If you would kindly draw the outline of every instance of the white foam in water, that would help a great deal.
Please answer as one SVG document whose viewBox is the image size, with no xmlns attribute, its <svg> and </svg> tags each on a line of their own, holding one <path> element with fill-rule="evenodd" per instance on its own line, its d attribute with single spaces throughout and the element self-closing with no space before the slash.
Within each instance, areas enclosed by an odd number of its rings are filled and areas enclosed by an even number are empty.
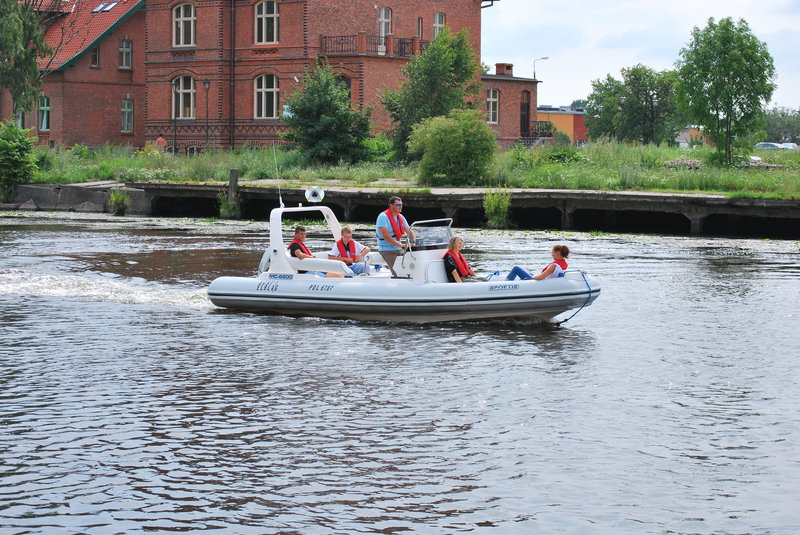
<svg viewBox="0 0 800 535">
<path fill-rule="evenodd" d="M 205 288 L 193 291 L 171 288 L 147 281 L 86 275 L 58 275 L 36 274 L 17 269 L 0 272 L 0 294 L 8 294 L 73 298 L 128 304 L 140 304 L 199 309 L 215 307 L 208 298 Z"/>
</svg>

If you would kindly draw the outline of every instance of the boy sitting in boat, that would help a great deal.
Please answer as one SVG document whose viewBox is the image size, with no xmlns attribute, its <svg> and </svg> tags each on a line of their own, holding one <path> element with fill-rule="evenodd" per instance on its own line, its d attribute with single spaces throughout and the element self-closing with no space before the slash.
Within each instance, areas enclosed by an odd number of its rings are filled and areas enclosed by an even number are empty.
<svg viewBox="0 0 800 535">
<path fill-rule="evenodd" d="M 364 273 L 369 274 L 369 266 L 363 262 L 366 255 L 370 252 L 370 248 L 365 246 L 352 238 L 352 228 L 346 225 L 341 228 L 341 239 L 334 244 L 328 255 L 328 259 L 342 261 L 357 275 Z"/>
</svg>

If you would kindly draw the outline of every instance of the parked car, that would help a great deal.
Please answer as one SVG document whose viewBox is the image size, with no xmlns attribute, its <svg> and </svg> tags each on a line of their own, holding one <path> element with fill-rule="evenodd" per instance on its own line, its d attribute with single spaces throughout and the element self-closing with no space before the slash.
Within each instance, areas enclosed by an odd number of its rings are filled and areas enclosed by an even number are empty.
<svg viewBox="0 0 800 535">
<path fill-rule="evenodd" d="M 755 145 L 755 150 L 786 150 L 782 143 L 764 142 L 760 142 Z"/>
<path fill-rule="evenodd" d="M 795 143 L 790 143 L 782 143 L 783 146 L 788 150 L 798 150 L 798 145 Z"/>
</svg>

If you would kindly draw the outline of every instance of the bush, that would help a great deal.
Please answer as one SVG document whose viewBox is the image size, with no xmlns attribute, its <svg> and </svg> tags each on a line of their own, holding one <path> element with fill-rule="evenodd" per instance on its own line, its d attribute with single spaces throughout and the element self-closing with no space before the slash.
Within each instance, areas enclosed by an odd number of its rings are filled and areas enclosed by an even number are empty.
<svg viewBox="0 0 800 535">
<path fill-rule="evenodd" d="M 124 191 L 118 190 L 114 190 L 110 192 L 109 201 L 111 212 L 115 215 L 123 216 L 130 207 L 130 201 L 128 195 Z"/>
<path fill-rule="evenodd" d="M 0 123 L 0 200 L 5 201 L 11 200 L 17 185 L 27 182 L 31 182 L 35 178 L 37 171 L 35 160 L 32 150 L 33 144 L 37 139 L 28 136 L 29 130 L 23 130 L 17 127 L 12 119 L 4 123 Z"/>
<path fill-rule="evenodd" d="M 419 182 L 424 185 L 448 185 L 461 186 L 479 183 L 485 176 L 497 149 L 495 133 L 479 116 L 479 112 L 472 110 L 454 110 L 446 117 L 434 117 L 414 126 L 409 143 L 409 151 L 414 152 L 422 152 L 423 156 L 420 165 L 420 175 Z"/>
<path fill-rule="evenodd" d="M 241 216 L 241 212 L 239 206 L 235 202 L 231 202 L 226 193 L 223 192 L 218 195 L 218 199 L 220 204 L 219 209 L 219 216 L 223 219 L 239 219 Z"/>
<path fill-rule="evenodd" d="M 487 192 L 484 197 L 483 204 L 485 214 L 490 228 L 504 228 L 508 227 L 509 223 L 508 213 L 510 208 L 511 196 L 510 192 L 506 190 L 496 189 Z"/>
</svg>

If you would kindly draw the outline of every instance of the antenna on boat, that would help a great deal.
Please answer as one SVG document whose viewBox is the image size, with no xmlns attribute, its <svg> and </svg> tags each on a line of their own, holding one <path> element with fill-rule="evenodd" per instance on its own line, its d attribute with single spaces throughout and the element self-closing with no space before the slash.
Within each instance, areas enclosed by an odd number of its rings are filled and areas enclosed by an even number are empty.
<svg viewBox="0 0 800 535">
<path fill-rule="evenodd" d="M 279 175 L 278 170 L 277 158 L 276 153 L 275 143 L 276 142 L 272 141 L 273 154 L 276 176 L 278 182 L 279 204 L 281 208 L 285 207 L 284 203 L 282 199 L 281 190 L 281 184 Z"/>
</svg>

